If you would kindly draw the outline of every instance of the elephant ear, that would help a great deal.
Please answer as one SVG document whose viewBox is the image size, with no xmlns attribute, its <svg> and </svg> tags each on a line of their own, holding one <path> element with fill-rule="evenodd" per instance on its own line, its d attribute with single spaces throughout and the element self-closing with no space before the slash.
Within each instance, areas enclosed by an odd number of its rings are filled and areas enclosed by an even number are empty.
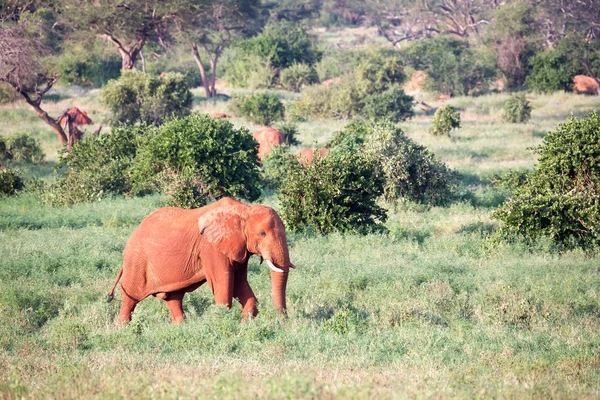
<svg viewBox="0 0 600 400">
<path fill-rule="evenodd" d="M 243 262 L 247 254 L 247 247 L 246 238 L 244 232 L 245 219 L 237 213 L 234 207 L 229 207 L 225 209 L 218 209 L 212 210 L 201 216 L 198 220 L 198 224 L 200 232 L 204 239 L 214 245 L 229 259 L 240 263 Z"/>
</svg>

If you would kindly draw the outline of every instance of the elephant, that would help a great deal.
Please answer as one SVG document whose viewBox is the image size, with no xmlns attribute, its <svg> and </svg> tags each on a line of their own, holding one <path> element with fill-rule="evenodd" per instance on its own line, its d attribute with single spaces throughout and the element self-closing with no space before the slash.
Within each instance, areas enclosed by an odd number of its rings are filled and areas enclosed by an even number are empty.
<svg viewBox="0 0 600 400">
<path fill-rule="evenodd" d="M 284 224 L 278 214 L 271 208 L 263 205 L 247 204 L 228 198 L 224 198 L 214 203 L 197 209 L 185 209 L 173 207 L 160 208 L 147 216 L 129 238 L 125 247 L 122 267 L 107 298 L 109 302 L 113 299 L 116 286 L 121 279 L 122 304 L 118 319 L 122 323 L 128 323 L 137 304 L 150 295 L 165 301 L 170 312 L 173 323 L 182 323 L 185 318 L 182 303 L 185 293 L 191 292 L 207 282 L 212 290 L 216 303 L 231 308 L 233 298 L 237 299 L 243 307 L 242 313 L 245 318 L 254 317 L 258 314 L 256 298 L 247 280 L 248 259 L 254 254 L 259 255 L 261 264 L 264 259 L 271 270 L 272 294 L 274 304 L 280 313 L 286 314 L 286 291 L 289 269 L 295 267 L 290 260 Z"/>
<path fill-rule="evenodd" d="M 280 131 L 273 128 L 268 127 L 260 130 L 253 133 L 253 137 L 259 144 L 258 152 L 258 156 L 261 162 L 262 162 L 267 154 L 271 151 L 274 146 L 279 145 L 284 143 L 284 136 Z"/>
</svg>

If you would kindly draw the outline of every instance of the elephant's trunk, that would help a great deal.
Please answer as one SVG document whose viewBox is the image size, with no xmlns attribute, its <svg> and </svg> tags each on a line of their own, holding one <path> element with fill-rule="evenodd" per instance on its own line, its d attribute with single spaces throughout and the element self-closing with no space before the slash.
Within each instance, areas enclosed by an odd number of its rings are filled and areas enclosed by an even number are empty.
<svg viewBox="0 0 600 400">
<path fill-rule="evenodd" d="M 281 312 L 285 312 L 286 308 L 286 290 L 288 275 L 289 268 L 283 268 L 283 272 L 279 272 L 271 271 L 272 289 L 272 296 L 274 305 L 276 309 Z"/>
</svg>

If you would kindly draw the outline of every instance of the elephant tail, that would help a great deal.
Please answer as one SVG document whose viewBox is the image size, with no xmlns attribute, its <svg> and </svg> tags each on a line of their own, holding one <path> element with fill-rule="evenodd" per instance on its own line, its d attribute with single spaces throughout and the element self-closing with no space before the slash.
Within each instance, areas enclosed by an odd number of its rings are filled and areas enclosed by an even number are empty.
<svg viewBox="0 0 600 400">
<path fill-rule="evenodd" d="M 117 285 L 122 276 L 123 272 L 123 268 L 122 267 L 118 274 L 114 284 L 112 288 L 107 297 L 107 302 L 111 302 L 114 298 L 114 292 Z"/>
</svg>

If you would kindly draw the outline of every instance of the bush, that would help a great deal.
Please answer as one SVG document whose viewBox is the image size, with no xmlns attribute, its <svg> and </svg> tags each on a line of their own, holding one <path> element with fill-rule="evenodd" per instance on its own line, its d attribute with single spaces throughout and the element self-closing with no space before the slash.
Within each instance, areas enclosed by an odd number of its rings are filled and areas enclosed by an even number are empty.
<svg viewBox="0 0 600 400">
<path fill-rule="evenodd" d="M 433 124 L 429 132 L 435 136 L 448 135 L 452 129 L 456 129 L 460 128 L 460 113 L 453 108 L 454 107 L 448 105 L 444 105 L 436 110 L 432 123 Z"/>
<path fill-rule="evenodd" d="M 524 93 L 520 94 L 513 94 L 505 103 L 504 107 L 503 120 L 507 122 L 514 123 L 524 123 L 528 122 L 531 116 L 532 108 Z"/>
<path fill-rule="evenodd" d="M 266 188 L 278 190 L 281 184 L 290 171 L 298 167 L 298 161 L 296 157 L 289 153 L 289 148 L 286 146 L 274 146 L 271 150 L 265 157 L 263 160 L 262 167 L 263 181 Z"/>
<path fill-rule="evenodd" d="M 0 159 L 16 161 L 17 162 L 24 162 L 37 163 L 43 161 L 45 155 L 44 154 L 36 138 L 26 133 L 18 133 L 12 135 L 5 139 L 0 138 Z"/>
<path fill-rule="evenodd" d="M 546 93 L 562 90 L 567 91 L 572 83 L 572 77 L 583 72 L 573 60 L 558 50 L 550 49 L 533 56 L 530 60 L 531 71 L 527 77 L 525 82 L 528 88 L 537 92 Z"/>
<path fill-rule="evenodd" d="M 497 74 L 495 61 L 492 54 L 482 50 L 474 50 L 470 48 L 467 42 L 441 35 L 431 39 L 427 39 L 413 42 L 404 52 L 408 65 L 415 69 L 424 71 L 427 75 L 425 86 L 426 90 L 442 93 L 453 96 L 470 94 L 476 90 L 486 87 L 488 82 L 495 78 Z"/>
<path fill-rule="evenodd" d="M 414 117 L 413 104 L 413 97 L 409 96 L 400 88 L 395 87 L 384 92 L 377 93 L 367 96 L 364 100 L 364 106 L 361 111 L 362 116 L 373 119 L 380 118 L 386 118 L 394 122 L 399 122 Z"/>
<path fill-rule="evenodd" d="M 23 180 L 18 172 L 12 169 L 7 168 L 3 169 L 0 168 L 0 197 L 10 196 L 15 194 L 22 190 L 24 186 Z"/>
<path fill-rule="evenodd" d="M 365 233 L 384 229 L 381 224 L 388 218 L 385 210 L 376 204 L 376 200 L 383 192 L 383 179 L 377 173 L 374 161 L 360 155 L 340 152 L 322 158 L 318 157 L 314 159 L 312 164 L 302 167 L 298 165 L 289 171 L 280 188 L 281 215 L 288 228 L 293 231 L 311 230 L 321 234 L 327 234 L 335 231 Z"/>
<path fill-rule="evenodd" d="M 13 102 L 17 97 L 15 92 L 9 85 L 2 82 L 0 82 L 0 104 L 5 104 Z"/>
<path fill-rule="evenodd" d="M 57 61 L 57 68 L 60 75 L 61 82 L 68 85 L 91 86 L 98 88 L 104 86 L 109 80 L 120 78 L 122 63 L 120 58 L 116 55 L 104 56 L 103 45 L 95 43 L 91 45 L 70 43 L 65 52 L 61 54 Z"/>
<path fill-rule="evenodd" d="M 281 69 L 279 81 L 282 87 L 293 92 L 299 92 L 303 86 L 310 85 L 318 82 L 318 77 L 315 69 L 307 64 L 294 64 L 287 68 L 282 70 Z"/>
<path fill-rule="evenodd" d="M 498 210 L 491 215 L 504 223 L 499 233 L 504 237 L 515 235 L 535 240 L 545 236 L 549 237 L 561 248 L 568 249 L 579 247 L 590 250 L 600 245 L 600 116 L 594 112 L 585 118 L 579 119 L 572 117 L 545 136 L 543 143 L 536 150 L 539 156 L 536 169 L 527 175 L 522 185 L 514 191 L 512 197 Z"/>
<path fill-rule="evenodd" d="M 378 172 L 382 175 L 385 181 L 383 195 L 385 200 L 389 202 L 405 199 L 421 203 L 438 205 L 446 203 L 454 197 L 457 181 L 457 175 L 444 164 L 438 160 L 424 147 L 419 145 L 406 136 L 401 129 L 388 121 L 380 122 L 355 121 L 347 126 L 332 142 L 335 146 L 331 152 L 363 153 L 368 157 L 376 162 Z"/>
<path fill-rule="evenodd" d="M 55 182 L 47 187 L 43 197 L 48 204 L 58 206 L 67 206 L 78 203 L 99 200 L 110 195 L 130 194 L 132 187 L 132 182 L 128 171 L 135 157 L 138 148 L 152 130 L 142 125 L 128 126 L 112 127 L 110 131 L 99 135 L 87 135 L 75 144 L 69 153 L 62 152 L 56 168 L 67 167 L 66 173 Z"/>
<path fill-rule="evenodd" d="M 137 122 L 158 125 L 166 118 L 170 116 L 180 117 L 188 114 L 192 104 L 192 95 L 187 86 L 183 75 L 178 73 L 168 73 L 161 77 L 152 76 L 139 72 L 127 71 L 117 80 L 112 80 L 102 89 L 101 100 L 111 111 L 115 120 L 122 123 L 132 124 Z"/>
<path fill-rule="evenodd" d="M 239 49 L 235 50 L 226 51 L 223 64 L 224 74 L 224 79 L 234 87 L 242 87 L 254 90 L 259 89 L 267 89 L 273 87 L 276 83 L 276 75 L 272 68 L 269 60 L 253 54 L 248 55 L 242 53 Z"/>
<path fill-rule="evenodd" d="M 282 21 L 282 22 L 269 26 L 260 34 L 241 43 L 240 47 L 247 54 L 253 54 L 270 61 L 271 65 L 277 69 L 283 69 L 288 68 L 295 64 L 306 64 L 310 66 L 314 65 L 322 57 L 322 52 L 317 45 L 317 38 L 313 35 L 308 34 L 306 29 L 298 24 Z"/>
<path fill-rule="evenodd" d="M 231 112 L 238 115 L 246 118 L 256 124 L 265 125 L 269 125 L 273 122 L 283 119 L 285 111 L 285 109 L 282 103 L 276 95 L 264 93 L 257 93 L 246 96 L 235 96 L 232 100 L 229 105 Z"/>
<path fill-rule="evenodd" d="M 158 190 L 172 194 L 176 203 L 182 205 L 197 206 L 205 203 L 207 199 L 215 199 L 226 196 L 241 197 L 251 201 L 258 199 L 260 195 L 260 174 L 258 166 L 257 145 L 247 128 L 235 129 L 231 123 L 222 119 L 214 119 L 207 115 L 193 114 L 183 118 L 167 120 L 138 151 L 132 170 L 135 194 Z M 174 173 L 177 178 L 171 178 Z"/>
<path fill-rule="evenodd" d="M 300 144 L 300 141 L 297 139 L 298 131 L 296 123 L 292 122 L 284 122 L 279 125 L 278 129 L 282 134 L 284 138 L 284 143 L 288 146 L 294 146 Z"/>
</svg>

